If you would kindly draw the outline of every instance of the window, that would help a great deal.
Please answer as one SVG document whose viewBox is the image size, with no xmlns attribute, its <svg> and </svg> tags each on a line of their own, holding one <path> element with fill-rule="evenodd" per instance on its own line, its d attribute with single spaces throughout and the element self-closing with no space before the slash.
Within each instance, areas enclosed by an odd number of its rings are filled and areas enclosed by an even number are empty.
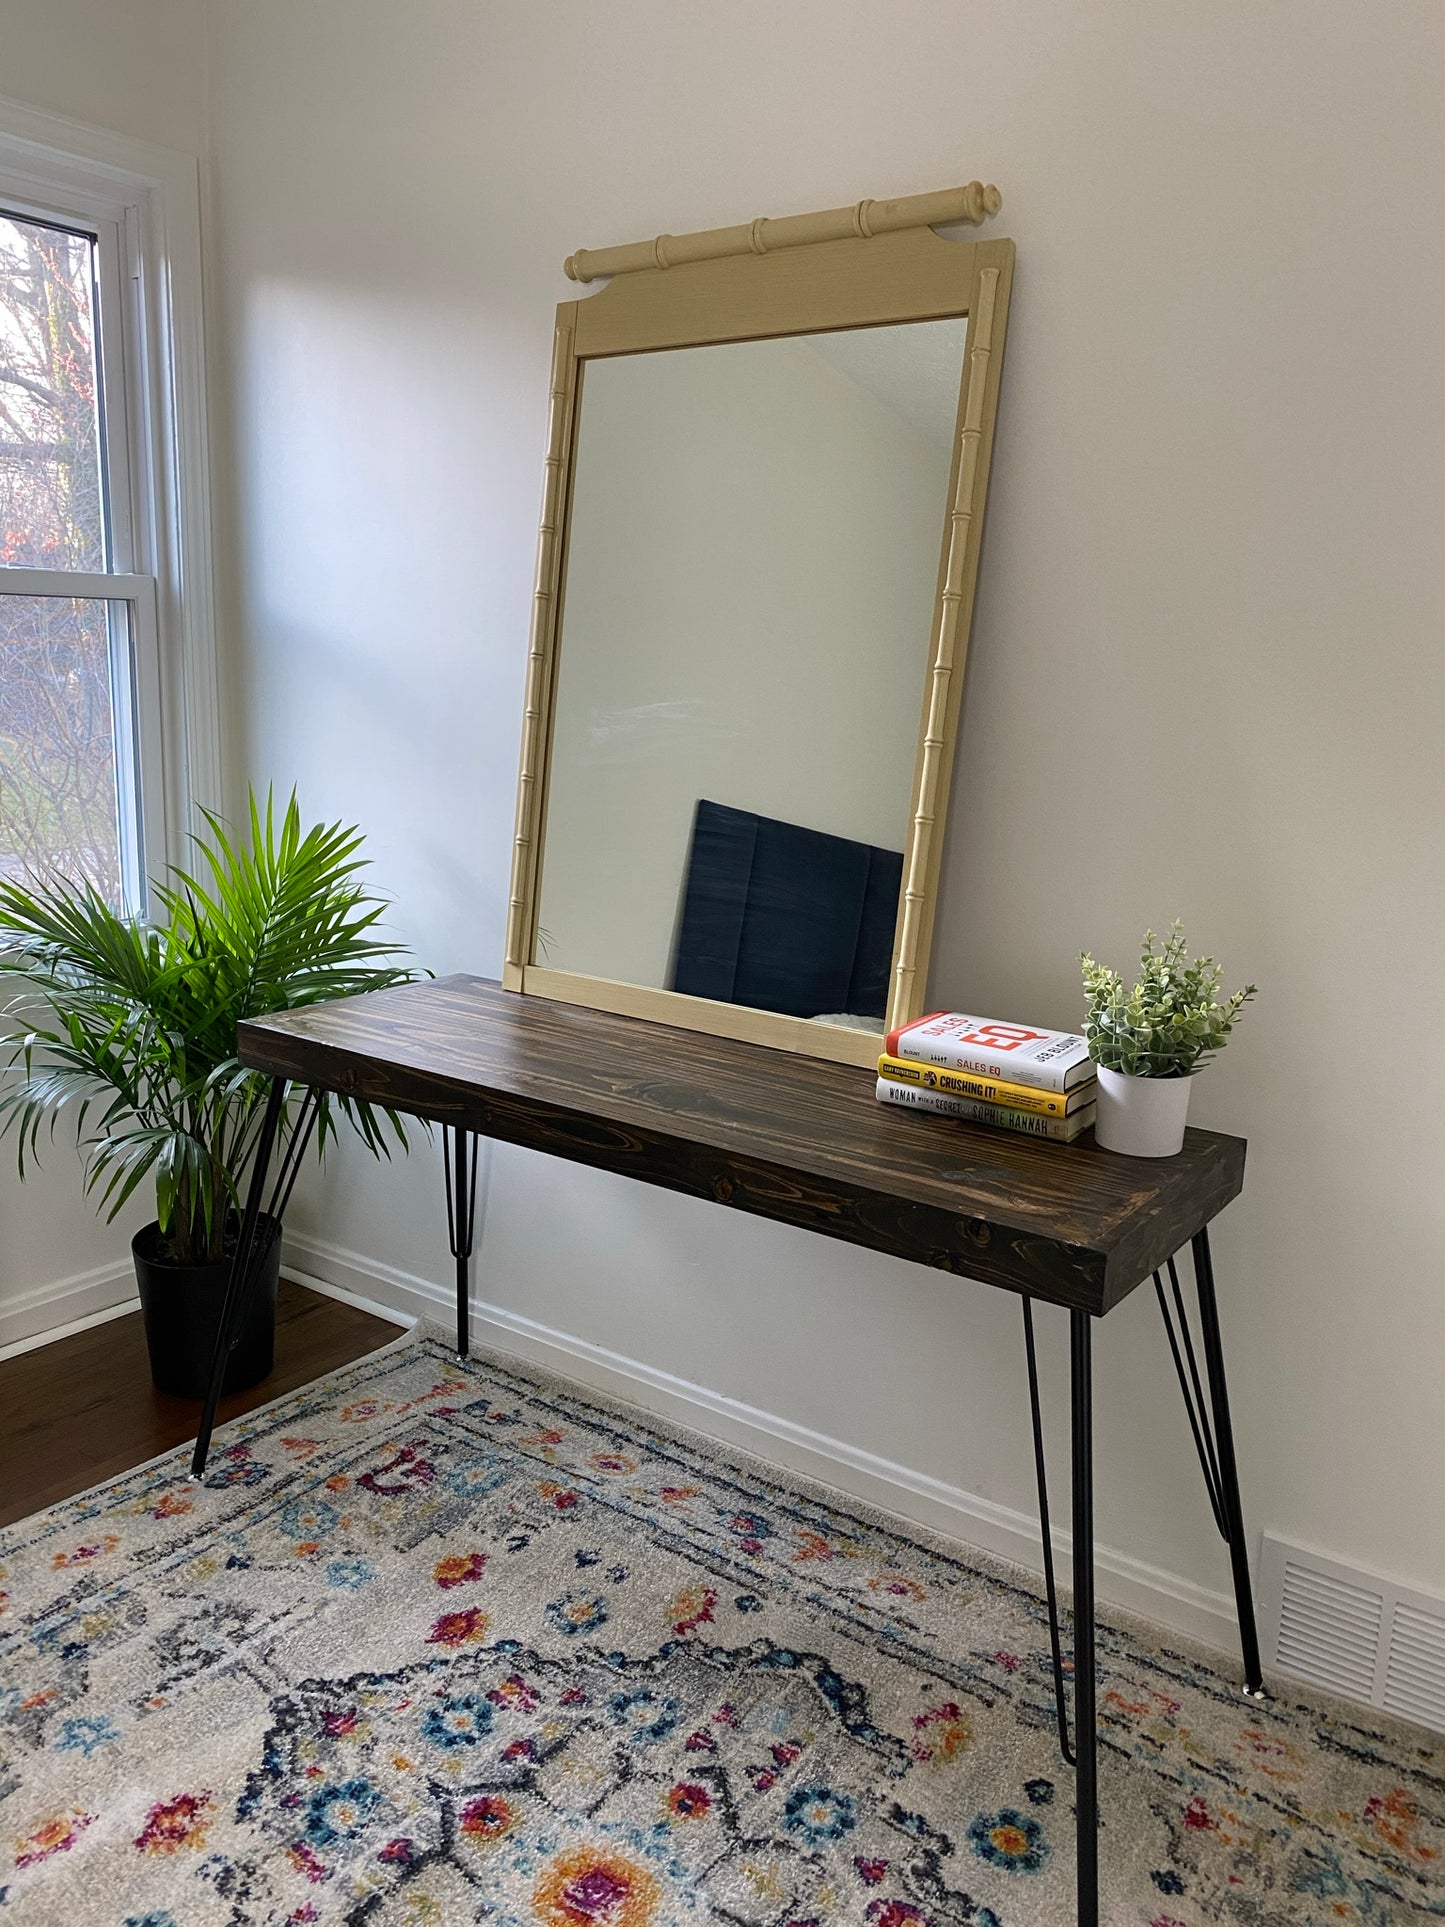
<svg viewBox="0 0 1445 1927">
<path fill-rule="evenodd" d="M 198 224 L 195 229 L 194 163 L 6 106 L 0 113 L 0 876 L 61 876 L 90 883 L 121 914 L 145 915 L 148 879 L 175 858 L 194 796 L 215 801 L 214 676 L 204 529 L 204 443 L 200 407 Z"/>
<path fill-rule="evenodd" d="M 154 580 L 133 578 L 122 342 L 111 320 L 119 286 L 116 236 L 30 217 L 0 202 L 0 562 L 9 570 L 0 599 L 0 873 L 50 872 L 88 881 L 119 911 L 142 908 L 145 839 L 136 738 L 137 654 L 154 655 Z"/>
</svg>

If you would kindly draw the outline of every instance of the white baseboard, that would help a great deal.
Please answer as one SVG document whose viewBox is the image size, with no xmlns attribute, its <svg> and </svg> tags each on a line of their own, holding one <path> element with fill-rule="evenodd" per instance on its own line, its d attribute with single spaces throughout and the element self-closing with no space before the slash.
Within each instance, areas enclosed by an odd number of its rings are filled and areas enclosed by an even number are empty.
<svg viewBox="0 0 1445 1927">
<path fill-rule="evenodd" d="M 470 1325 L 476 1341 L 550 1367 L 603 1393 L 611 1393 L 892 1513 L 1035 1571 L 1041 1571 L 1038 1519 L 852 1445 L 474 1297 Z M 452 1288 L 319 1240 L 286 1236 L 285 1274 L 386 1317 L 408 1321 L 426 1317 L 449 1325 L 455 1313 Z M 1229 1653 L 1238 1639 L 1232 1595 L 1210 1589 L 1106 1546 L 1096 1547 L 1097 1588 L 1101 1600 Z M 1068 1537 L 1055 1535 L 1064 1576 L 1068 1570 Z"/>
<path fill-rule="evenodd" d="M 133 1264 L 129 1256 L 110 1264 L 0 1301 L 0 1359 L 16 1355 L 139 1307 Z"/>
<path fill-rule="evenodd" d="M 346 1304 L 403 1329 L 413 1327 L 421 1315 L 366 1295 L 350 1286 L 308 1270 L 292 1254 L 305 1255 L 289 1235 L 285 1240 L 283 1251 L 283 1277 L 321 1295 Z"/>
</svg>

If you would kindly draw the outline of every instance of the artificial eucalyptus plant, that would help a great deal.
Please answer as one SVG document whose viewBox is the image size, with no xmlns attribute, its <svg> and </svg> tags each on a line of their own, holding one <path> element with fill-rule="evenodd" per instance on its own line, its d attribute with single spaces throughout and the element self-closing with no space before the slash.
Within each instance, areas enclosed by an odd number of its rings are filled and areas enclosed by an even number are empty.
<svg viewBox="0 0 1445 1927">
<path fill-rule="evenodd" d="M 1222 968 L 1210 957 L 1189 959 L 1181 923 L 1176 919 L 1163 943 L 1149 930 L 1142 944 L 1139 981 L 1128 990 L 1118 972 L 1099 963 L 1087 952 L 1080 956 L 1087 1006 L 1084 1030 L 1095 1063 L 1125 1075 L 1155 1078 L 1188 1078 L 1224 1046 L 1244 1005 L 1258 993 L 1252 984 L 1221 999 Z"/>
<path fill-rule="evenodd" d="M 199 862 L 150 889 L 161 916 L 153 924 L 119 917 L 91 883 L 63 880 L 0 881 L 0 980 L 11 992 L 0 1013 L 0 1135 L 16 1130 L 20 1176 L 37 1160 L 41 1130 L 71 1113 L 84 1162 L 86 1188 L 113 1219 L 145 1178 L 154 1177 L 157 1217 L 170 1260 L 181 1265 L 220 1262 L 260 1129 L 266 1080 L 237 1061 L 237 1024 L 247 1018 L 409 981 L 416 975 L 375 932 L 384 904 L 359 884 L 361 834 L 354 828 L 319 824 L 304 832 L 294 791 L 278 823 L 269 791 L 263 808 L 252 794 L 244 834 L 206 812 L 207 833 L 195 838 Z M 321 1097 L 314 1129 L 318 1153 L 335 1135 L 338 1109 L 373 1153 L 390 1155 L 389 1136 L 406 1148 L 403 1121 L 359 1102 Z M 300 1108 L 288 1105 L 277 1149 L 283 1153 Z"/>
</svg>

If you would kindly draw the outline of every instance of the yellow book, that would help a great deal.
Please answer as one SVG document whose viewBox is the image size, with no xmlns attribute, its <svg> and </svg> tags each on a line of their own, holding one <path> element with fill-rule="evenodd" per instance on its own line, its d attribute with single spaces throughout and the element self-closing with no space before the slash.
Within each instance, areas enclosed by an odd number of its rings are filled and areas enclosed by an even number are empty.
<svg viewBox="0 0 1445 1927">
<path fill-rule="evenodd" d="M 896 1083 L 967 1098 L 1048 1117 L 1065 1118 L 1095 1099 L 1095 1082 L 1092 1078 L 1067 1093 L 1048 1091 L 958 1070 L 920 1063 L 883 1053 L 878 1060 L 878 1077 Z"/>
</svg>

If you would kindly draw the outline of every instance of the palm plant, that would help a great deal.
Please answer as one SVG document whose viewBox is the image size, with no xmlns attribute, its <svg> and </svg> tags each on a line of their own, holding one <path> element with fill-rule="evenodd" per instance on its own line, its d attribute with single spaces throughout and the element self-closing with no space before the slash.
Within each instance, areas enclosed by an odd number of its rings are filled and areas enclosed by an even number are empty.
<svg viewBox="0 0 1445 1927">
<path fill-rule="evenodd" d="M 169 1258 L 175 1264 L 219 1263 L 261 1127 L 265 1081 L 237 1061 L 237 1024 L 246 1018 L 413 980 L 417 973 L 396 961 L 404 953 L 378 939 L 375 926 L 384 906 L 359 885 L 361 834 L 338 824 L 303 830 L 294 791 L 278 824 L 269 791 L 262 810 L 253 793 L 244 835 L 206 812 L 207 835 L 196 837 L 199 875 L 175 869 L 167 885 L 151 884 L 163 918 L 150 926 L 119 918 L 90 882 L 60 880 L 0 881 L 0 978 L 13 992 L 2 1008 L 0 1136 L 16 1131 L 20 1176 L 38 1159 L 42 1129 L 71 1114 L 84 1163 L 86 1188 L 112 1220 L 148 1175 L 154 1178 L 158 1224 Z M 390 1155 L 389 1136 L 406 1148 L 402 1120 L 361 1103 L 322 1096 L 314 1126 L 318 1151 L 335 1135 L 339 1109 L 373 1153 Z M 278 1150 L 301 1119 L 288 1106 Z"/>
</svg>

